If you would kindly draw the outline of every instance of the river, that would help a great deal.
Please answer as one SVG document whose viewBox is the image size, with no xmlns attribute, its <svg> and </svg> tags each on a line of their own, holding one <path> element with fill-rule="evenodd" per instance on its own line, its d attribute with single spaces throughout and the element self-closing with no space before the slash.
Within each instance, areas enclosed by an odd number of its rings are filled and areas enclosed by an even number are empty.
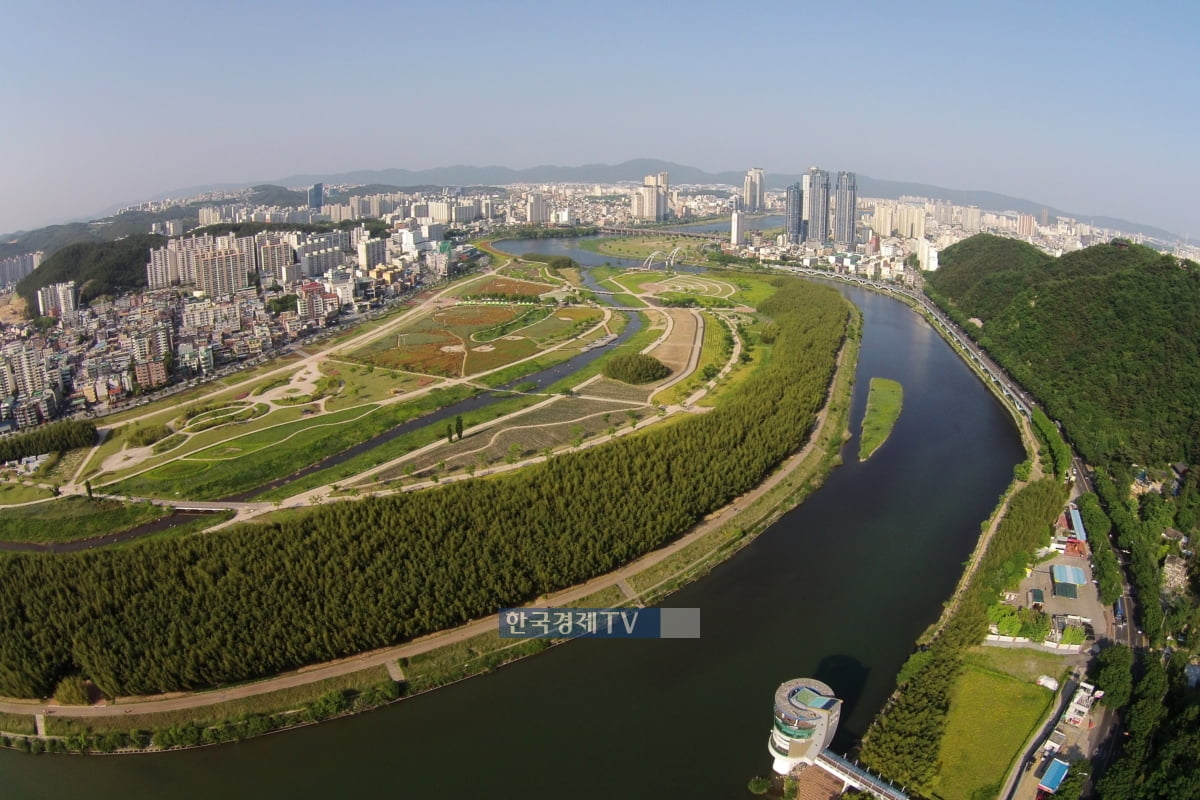
<svg viewBox="0 0 1200 800">
<path fill-rule="evenodd" d="M 485 795 L 531 798 L 663 798 L 683 795 L 716 800 L 743 797 L 748 778 L 771 770 L 767 746 L 773 691 L 782 680 L 809 674 L 830 683 L 846 703 L 834 749 L 850 748 L 883 704 L 916 637 L 938 616 L 989 513 L 1024 455 L 1009 414 L 921 317 L 894 299 L 852 287 L 838 288 L 863 310 L 864 330 L 844 465 L 834 471 L 823 487 L 723 565 L 669 598 L 669 606 L 701 608 L 702 637 L 695 640 L 576 641 L 481 677 L 366 714 L 233 745 L 168 754 L 122 757 L 36 757 L 0 751 L 0 783 L 5 798 L 87 797 L 154 798 L 374 797 L 461 798 Z M 864 464 L 855 460 L 869 377 L 893 378 L 904 384 L 904 409 L 888 441 Z M 571 252 L 561 240 L 541 240 L 536 246 Z M 520 243 L 510 249 L 526 253 L 534 243 Z"/>
</svg>

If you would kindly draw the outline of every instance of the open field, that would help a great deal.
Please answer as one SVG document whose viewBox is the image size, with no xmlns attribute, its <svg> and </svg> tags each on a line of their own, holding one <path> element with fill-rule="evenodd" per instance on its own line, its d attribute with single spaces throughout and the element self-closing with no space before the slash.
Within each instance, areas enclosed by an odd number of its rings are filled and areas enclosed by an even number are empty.
<svg viewBox="0 0 1200 800">
<path fill-rule="evenodd" d="M 1046 714 L 1054 694 L 1044 687 L 968 663 L 960 675 L 953 690 L 939 760 L 941 768 L 934 786 L 934 795 L 945 800 L 969 800 L 998 793 L 1006 773 L 1026 740 Z"/>
<path fill-rule="evenodd" d="M 320 370 L 323 375 L 339 379 L 343 383 L 339 391 L 325 399 L 324 407 L 326 411 L 339 411 L 351 407 L 380 402 L 394 396 L 404 394 L 428 385 L 434 380 L 426 376 L 413 374 L 345 361 L 327 360 L 320 363 Z"/>
<path fill-rule="evenodd" d="M 444 463 L 446 472 L 480 469 L 539 454 L 549 449 L 578 444 L 587 439 L 631 424 L 630 410 L 640 420 L 649 415 L 651 410 L 638 406 L 617 404 L 577 397 L 559 397 L 508 420 L 503 425 L 470 434 L 460 441 L 444 442 L 436 448 L 413 457 L 401 465 L 389 469 L 374 478 L 380 481 L 400 480 L 411 475 L 421 479 L 428 479 L 436 466 Z M 544 398 L 532 398 L 540 403 Z"/>
<path fill-rule="evenodd" d="M 676 378 L 685 371 L 690 361 L 694 346 L 702 335 L 701 327 L 703 323 L 699 315 L 686 309 L 671 308 L 662 312 L 672 319 L 669 337 L 648 353 L 670 369 L 668 380 Z"/>
<path fill-rule="evenodd" d="M 256 495 L 254 499 L 258 501 L 279 500 L 313 488 L 350 479 L 361 472 L 399 457 L 412 450 L 443 438 L 445 422 L 435 425 L 423 425 L 378 445 L 339 464 L 310 474 Z M 466 385 L 443 389 L 435 389 L 426 395 L 399 405 L 388 406 L 363 421 L 364 430 L 354 444 L 384 433 L 392 428 L 469 397 L 478 391 Z"/>
<path fill-rule="evenodd" d="M 438 310 L 412 323 L 396 333 L 375 340 L 346 356 L 363 363 L 387 368 L 445 376 L 458 377 L 481 369 L 475 364 L 467 364 L 470 357 L 489 365 L 485 370 L 526 356 L 536 351 L 536 345 L 523 339 L 504 339 L 515 330 L 538 323 L 551 314 L 549 307 L 525 304 L 462 304 Z M 482 350 L 476 349 L 485 343 L 489 346 Z"/>
<path fill-rule="evenodd" d="M 661 384 L 661 380 L 653 385 L 635 385 L 629 384 L 602 376 L 581 389 L 579 393 L 582 397 L 599 398 L 641 404 L 647 404 L 655 386 Z"/>
<path fill-rule="evenodd" d="M 369 437 L 379 417 L 366 422 L 378 406 L 369 405 L 327 415 L 314 416 L 217 443 L 186 458 L 177 459 L 126 479 L 113 488 L 118 493 L 137 496 L 182 496 L 180 481 L 186 480 L 187 492 L 190 499 L 211 499 L 247 490 L 270 480 L 281 477 Z M 360 423 L 353 425 L 339 424 L 352 421 Z"/>
<path fill-rule="evenodd" d="M 328 456 L 338 453 L 412 419 L 471 395 L 475 390 L 465 385 L 448 390 L 434 389 L 427 394 L 404 403 L 381 406 L 367 405 L 302 420 L 216 444 L 186 459 L 177 460 L 122 482 L 118 488 L 122 494 L 165 496 L 186 479 L 189 498 L 211 499 L 247 491 L 268 482 L 291 474 Z M 346 476 L 388 459 L 388 445 L 372 450 L 334 469 Z M 265 501 L 302 491 L 299 485 L 287 485 L 262 496 Z M 309 477 L 312 487 L 337 478 L 328 470 Z M 389 446 L 404 446 L 390 441 Z"/>
<path fill-rule="evenodd" d="M 726 324 L 712 312 L 704 312 L 703 338 L 701 352 L 694 372 L 686 379 L 652 397 L 652 403 L 666 405 L 681 403 L 711 379 L 709 375 L 714 376 L 727 364 L 732 348 L 732 336 Z M 714 405 L 717 386 L 699 401 L 699 405 Z"/>
<path fill-rule="evenodd" d="M 6 506 L 15 504 L 47 499 L 54 496 L 51 491 L 37 486 L 27 486 L 20 483 L 6 482 L 0 484 L 0 506 Z"/>
<path fill-rule="evenodd" d="M 73 541 L 92 538 L 129 529 L 167 515 L 170 509 L 145 503 L 129 504 L 108 500 L 90 500 L 85 497 L 71 496 L 33 505 L 5 509 L 0 518 L 0 540 L 11 542 L 44 543 Z"/>
<path fill-rule="evenodd" d="M 1063 655 L 1026 648 L 1009 648 L 987 647 L 981 645 L 973 648 L 966 653 L 964 660 L 968 664 L 982 668 L 1003 673 L 1026 682 L 1034 682 L 1040 675 L 1047 675 L 1062 681 L 1070 669 Z"/>
<path fill-rule="evenodd" d="M 485 295 L 492 294 L 515 295 L 539 295 L 559 288 L 557 284 L 518 279 L 511 275 L 511 270 L 506 270 L 507 274 L 485 276 L 483 280 L 473 282 L 461 292 L 456 292 L 456 296 Z M 540 274 L 535 277 L 541 278 Z"/>
</svg>

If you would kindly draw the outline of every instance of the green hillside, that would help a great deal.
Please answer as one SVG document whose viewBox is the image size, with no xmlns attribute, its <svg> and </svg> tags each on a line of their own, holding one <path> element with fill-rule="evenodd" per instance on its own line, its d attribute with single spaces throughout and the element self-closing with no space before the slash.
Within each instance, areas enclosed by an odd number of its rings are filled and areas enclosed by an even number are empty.
<svg viewBox="0 0 1200 800">
<path fill-rule="evenodd" d="M 1120 242 L 1095 246 L 1054 259 L 1021 242 L 981 234 L 948 248 L 940 255 L 941 268 L 929 276 L 927 292 L 1044 404 L 1049 415 L 1062 421 L 1066 433 L 1086 459 L 1094 464 L 1163 463 L 1181 460 L 1200 462 L 1200 335 L 1200 267 L 1142 246 Z M 970 318 L 982 320 L 982 328 L 965 321 Z"/>
<path fill-rule="evenodd" d="M 17 283 L 17 292 L 29 305 L 31 312 L 36 312 L 37 306 L 36 295 L 39 288 L 56 283 L 75 280 L 82 303 L 99 296 L 146 287 L 146 268 L 150 249 L 163 246 L 167 240 L 162 236 L 144 234 L 128 237 L 112 242 L 80 242 L 63 248 L 45 260 L 35 271 Z"/>
<path fill-rule="evenodd" d="M 295 207 L 306 206 L 308 200 L 306 191 L 290 190 L 284 187 L 268 184 L 252 186 L 246 199 L 248 203 L 274 206 Z"/>
</svg>

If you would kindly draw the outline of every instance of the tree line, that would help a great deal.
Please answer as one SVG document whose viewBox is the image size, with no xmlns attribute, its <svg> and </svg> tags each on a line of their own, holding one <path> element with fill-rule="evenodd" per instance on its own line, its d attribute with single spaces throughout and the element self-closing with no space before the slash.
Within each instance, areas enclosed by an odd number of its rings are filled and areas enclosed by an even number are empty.
<svg viewBox="0 0 1200 800">
<path fill-rule="evenodd" d="M 96 442 L 96 427 L 91 421 L 81 420 L 64 420 L 47 424 L 28 431 L 0 437 L 0 462 L 18 460 L 30 456 L 60 452 L 83 447 L 91 447 Z"/>
<path fill-rule="evenodd" d="M 760 309 L 780 325 L 774 356 L 717 410 L 595 448 L 559 456 L 509 475 L 456 483 L 425 492 L 326 505 L 299 521 L 260 524 L 179 539 L 152 540 L 127 548 L 60 555 L 10 554 L 0 559 L 0 695 L 48 697 L 63 678 L 84 674 L 109 696 L 193 689 L 246 680 L 395 643 L 464 622 L 601 574 L 665 543 L 757 483 L 806 440 L 825 397 L 849 315 L 849 304 L 834 290 L 789 279 Z"/>
</svg>

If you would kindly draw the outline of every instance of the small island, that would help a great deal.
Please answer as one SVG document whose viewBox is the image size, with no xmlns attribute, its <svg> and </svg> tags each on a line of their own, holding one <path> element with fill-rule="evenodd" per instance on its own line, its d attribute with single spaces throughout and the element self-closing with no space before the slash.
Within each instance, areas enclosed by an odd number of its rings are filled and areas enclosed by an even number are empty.
<svg viewBox="0 0 1200 800">
<path fill-rule="evenodd" d="M 859 452 L 859 461 L 865 461 L 886 441 L 902 409 L 903 391 L 902 385 L 897 381 L 881 378 L 871 378 L 867 406 L 863 421 Z"/>
</svg>

